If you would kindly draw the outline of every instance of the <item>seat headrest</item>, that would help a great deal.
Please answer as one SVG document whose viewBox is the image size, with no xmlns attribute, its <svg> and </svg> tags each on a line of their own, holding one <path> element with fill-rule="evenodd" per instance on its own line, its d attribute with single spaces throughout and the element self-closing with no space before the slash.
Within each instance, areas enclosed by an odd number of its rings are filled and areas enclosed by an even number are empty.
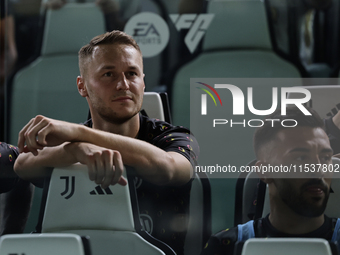
<svg viewBox="0 0 340 255">
<path fill-rule="evenodd" d="M 231 48 L 238 49 L 243 49 L 247 48 L 252 49 L 256 48 L 272 50 L 267 20 L 265 6 L 262 0 L 214 0 L 209 2 L 208 9 L 208 13 L 213 13 L 215 15 L 206 33 L 203 44 L 203 51 L 225 49 Z"/>
<path fill-rule="evenodd" d="M 89 253 L 84 249 L 83 242 L 81 236 L 74 234 L 62 233 L 64 234 L 56 233 L 51 233 L 47 234 L 8 234 L 1 237 L 0 242 L 0 254 L 26 254 L 45 255 L 43 254 L 57 255 L 61 254 L 66 255 L 84 255 Z"/>
<path fill-rule="evenodd" d="M 318 254 L 331 255 L 332 253 L 330 246 L 327 240 L 320 238 L 252 238 L 247 240 L 244 244 L 242 251 L 242 255 L 250 255 L 274 254 L 278 255 L 289 254 L 305 254 L 314 255 Z"/>
<path fill-rule="evenodd" d="M 89 179 L 88 174 L 87 166 L 78 164 L 63 168 L 55 168 L 52 173 L 45 208 L 42 227 L 42 232 L 54 232 L 70 230 L 85 229 L 108 230 L 117 230 L 134 232 L 135 230 L 132 207 L 130 197 L 129 187 L 117 185 L 111 186 L 104 190 Z M 124 174 L 126 178 L 126 170 Z"/>
<path fill-rule="evenodd" d="M 144 109 L 150 118 L 155 118 L 160 120 L 163 121 L 165 120 L 164 113 L 164 111 L 162 101 L 159 93 L 155 92 L 145 92 L 142 106 L 142 109 Z"/>
<path fill-rule="evenodd" d="M 105 23 L 104 16 L 100 9 L 93 3 L 69 3 L 57 10 L 47 10 L 46 17 L 41 55 L 64 54 L 77 54 L 80 48 L 91 40 L 95 36 L 105 32 Z"/>
</svg>

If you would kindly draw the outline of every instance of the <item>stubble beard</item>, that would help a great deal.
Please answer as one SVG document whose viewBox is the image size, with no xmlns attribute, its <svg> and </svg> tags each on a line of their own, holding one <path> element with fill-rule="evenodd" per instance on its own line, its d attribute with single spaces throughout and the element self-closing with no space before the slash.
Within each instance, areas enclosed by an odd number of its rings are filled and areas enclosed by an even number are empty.
<svg viewBox="0 0 340 255">
<path fill-rule="evenodd" d="M 291 185 L 287 185 L 285 188 L 280 190 L 279 194 L 284 203 L 296 213 L 302 216 L 309 217 L 316 217 L 321 216 L 324 212 L 326 208 L 329 196 L 329 188 L 328 190 L 326 186 L 323 193 L 325 194 L 323 198 L 319 197 L 314 198 L 310 198 L 311 202 L 303 196 L 303 189 L 299 190 L 299 192 L 298 192 L 291 187 Z M 323 200 L 321 205 L 317 205 L 312 202 L 314 201 L 316 204 L 320 199 L 324 199 Z"/>
<path fill-rule="evenodd" d="M 117 112 L 115 112 L 111 109 L 106 109 L 105 111 L 101 110 L 98 111 L 99 116 L 105 121 L 112 124 L 119 125 L 123 124 L 127 122 L 135 116 L 139 111 L 136 112 L 129 116 L 121 117 L 119 116 Z"/>
<path fill-rule="evenodd" d="M 136 106 L 134 111 L 130 114 L 123 116 L 125 115 L 120 116 L 120 115 L 116 110 L 115 112 L 112 108 L 95 103 L 96 104 L 91 104 L 93 105 L 93 109 L 95 109 L 100 117 L 105 121 L 112 124 L 116 125 L 120 125 L 125 123 L 132 119 L 135 115 L 139 113 L 141 106 Z"/>
</svg>

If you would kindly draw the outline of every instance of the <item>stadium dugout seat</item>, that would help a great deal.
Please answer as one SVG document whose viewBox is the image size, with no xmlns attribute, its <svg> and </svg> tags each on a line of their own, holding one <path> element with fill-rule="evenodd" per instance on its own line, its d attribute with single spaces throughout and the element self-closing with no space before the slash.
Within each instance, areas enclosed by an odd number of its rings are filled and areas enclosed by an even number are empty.
<svg viewBox="0 0 340 255">
<path fill-rule="evenodd" d="M 81 237 L 75 234 L 54 234 L 13 234 L 5 235 L 0 238 L 0 255 L 16 254 L 20 255 L 24 254 L 45 255 L 47 254 L 52 255 L 91 255 L 89 240 L 87 237 Z"/>
<path fill-rule="evenodd" d="M 258 255 L 269 254 L 284 255 L 288 254 L 297 255 L 321 255 L 319 254 L 328 255 L 332 255 L 332 249 L 330 244 L 327 240 L 319 238 L 253 238 L 246 241 L 243 245 L 242 252 L 235 254 L 238 255 Z"/>
<path fill-rule="evenodd" d="M 18 134 L 19 132 L 29 120 L 39 114 L 52 118 L 78 123 L 85 121 L 87 117 L 88 107 L 86 100 L 79 95 L 76 84 L 76 78 L 79 74 L 78 59 L 78 52 L 81 47 L 86 44 L 95 36 L 105 32 L 105 25 L 103 13 L 96 7 L 95 3 L 70 3 L 58 10 L 47 10 L 45 21 L 42 47 L 40 55 L 36 60 L 16 73 L 13 79 L 9 118 L 9 137 L 7 140 L 12 144 L 17 144 Z M 40 189 L 36 189 L 31 212 L 26 227 L 26 232 L 30 232 L 34 230 L 35 223 L 34 219 L 38 217 L 37 210 L 41 196 Z"/>
<path fill-rule="evenodd" d="M 97 255 L 122 254 L 159 254 L 174 255 L 175 253 L 170 247 L 147 234 L 143 229 L 139 218 L 138 205 L 134 180 L 134 175 L 129 175 L 133 170 L 128 168 L 125 172 L 125 176 L 128 180 L 128 185 L 124 186 L 116 185 L 103 189 L 88 178 L 88 171 L 86 165 L 76 164 L 69 167 L 63 168 L 55 168 L 52 173 L 50 180 L 46 180 L 46 185 L 44 188 L 44 194 L 42 202 L 42 209 L 37 231 L 44 233 L 72 233 L 84 236 L 89 236 L 91 241 L 92 254 Z"/>
<path fill-rule="evenodd" d="M 300 72 L 295 66 L 278 56 L 273 49 L 269 30 L 264 2 L 259 0 L 245 1 L 241 0 L 233 1 L 213 1 L 208 2 L 207 13 L 215 14 L 203 39 L 202 51 L 196 58 L 179 68 L 174 76 L 171 89 L 171 96 L 172 100 L 171 107 L 174 124 L 190 127 L 196 137 L 204 137 L 206 130 L 201 130 L 201 134 L 190 123 L 190 78 L 197 78 L 301 78 Z M 235 179 L 211 179 L 212 201 L 212 226 L 213 232 L 218 231 L 220 226 L 229 226 L 233 224 L 233 213 L 228 204 L 234 204 L 234 191 Z M 225 154 L 230 158 L 230 164 L 238 167 L 244 164 L 244 158 L 240 155 L 249 155 L 249 161 L 254 158 L 251 142 L 254 128 L 246 127 L 241 130 L 229 128 L 223 135 L 223 141 L 226 145 L 223 149 Z M 258 95 L 263 95 L 272 89 L 272 85 L 256 87 Z M 200 164 L 204 165 L 201 160 L 204 156 L 208 155 L 212 148 L 207 148 L 201 145 Z M 256 100 L 263 104 L 270 103 L 267 97 L 256 96 Z M 288 84 L 282 82 L 274 86 L 279 88 Z M 251 118 L 247 113 L 244 115 L 244 119 Z M 246 94 L 246 87 L 239 87 Z M 231 118 L 231 116 L 223 116 L 223 118 Z M 222 143 L 221 137 L 218 141 Z"/>
<path fill-rule="evenodd" d="M 100 9 L 96 7 L 95 3 L 70 3 L 58 10 L 47 10 L 44 29 L 42 47 L 40 56 L 30 64 L 17 72 L 13 80 L 10 110 L 9 139 L 10 143 L 16 144 L 19 131 L 30 119 L 39 114 L 49 117 L 78 123 L 86 120 L 88 108 L 86 100 L 79 95 L 76 84 L 76 78 L 79 74 L 78 59 L 78 52 L 81 47 L 86 44 L 95 36 L 105 32 L 105 26 L 104 17 Z"/>
<path fill-rule="evenodd" d="M 184 255 L 199 254 L 205 245 L 212 233 L 211 226 L 211 189 L 210 182 L 206 173 L 195 173 L 195 177 L 192 183 L 190 194 L 189 217 L 188 228 L 184 246 Z"/>
<path fill-rule="evenodd" d="M 145 92 L 144 95 L 143 100 L 142 109 L 146 111 L 147 115 L 153 118 L 156 118 L 162 121 L 165 121 L 169 123 L 172 123 L 171 119 L 169 103 L 167 93 L 163 92 L 162 93 L 152 92 Z"/>
<path fill-rule="evenodd" d="M 208 12 L 215 15 L 207 31 L 203 40 L 202 52 L 193 60 L 183 66 L 176 72 L 172 86 L 172 111 L 174 123 L 189 126 L 189 90 L 190 78 L 297 78 L 301 77 L 299 70 L 294 66 L 288 62 L 280 58 L 273 50 L 271 43 L 271 39 L 268 27 L 265 7 L 264 2 L 259 0 L 213 1 L 208 2 Z"/>
</svg>

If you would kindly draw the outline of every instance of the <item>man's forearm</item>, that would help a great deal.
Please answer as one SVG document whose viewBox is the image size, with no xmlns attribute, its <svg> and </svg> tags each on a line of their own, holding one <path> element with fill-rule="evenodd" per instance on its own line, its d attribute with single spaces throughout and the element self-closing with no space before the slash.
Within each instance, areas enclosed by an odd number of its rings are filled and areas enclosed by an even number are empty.
<svg viewBox="0 0 340 255">
<path fill-rule="evenodd" d="M 159 148 L 146 142 L 133 138 L 99 130 L 80 125 L 54 120 L 42 116 L 38 116 L 33 119 L 20 131 L 18 145 L 20 151 L 31 151 L 32 153 L 25 155 L 18 161 L 16 169 L 18 175 L 25 179 L 38 178 L 44 176 L 47 169 L 52 167 L 69 165 L 78 162 L 87 164 L 83 152 L 87 152 L 91 154 L 92 149 L 100 154 L 107 149 L 118 151 L 122 158 L 124 164 L 134 167 L 139 175 L 146 180 L 159 185 L 174 184 L 183 184 L 190 180 L 192 172 L 192 168 L 190 163 L 185 157 L 178 153 L 172 152 L 166 152 Z M 63 142 L 70 142 L 65 147 L 56 145 Z M 87 143 L 101 147 L 91 149 L 89 145 L 83 145 Z M 65 153 L 65 149 L 69 149 L 69 153 Z M 89 162 L 90 166 L 94 163 Z M 78 151 L 82 151 L 79 155 Z M 24 146 L 25 141 L 27 145 Z M 101 166 L 102 164 L 98 161 Z"/>
<path fill-rule="evenodd" d="M 77 162 L 74 156 L 68 149 L 70 143 L 66 143 L 59 146 L 53 147 L 45 147 L 42 151 L 41 149 L 36 157 L 31 153 L 21 153 L 15 162 L 14 169 L 20 178 L 31 181 L 37 180 L 47 176 L 54 167 L 62 167 L 66 166 L 71 165 Z"/>
<path fill-rule="evenodd" d="M 124 164 L 134 167 L 138 173 L 145 179 L 156 184 L 160 184 L 161 185 L 170 183 L 174 184 L 177 183 L 179 184 L 187 182 L 191 176 L 191 165 L 189 161 L 181 155 L 175 152 L 169 153 L 147 142 L 132 138 L 94 129 L 83 127 L 80 133 L 79 140 L 83 142 L 87 142 L 103 147 L 119 151 L 122 156 Z M 181 163 L 175 160 L 179 157 L 173 158 L 177 155 L 185 160 L 180 159 Z"/>
</svg>

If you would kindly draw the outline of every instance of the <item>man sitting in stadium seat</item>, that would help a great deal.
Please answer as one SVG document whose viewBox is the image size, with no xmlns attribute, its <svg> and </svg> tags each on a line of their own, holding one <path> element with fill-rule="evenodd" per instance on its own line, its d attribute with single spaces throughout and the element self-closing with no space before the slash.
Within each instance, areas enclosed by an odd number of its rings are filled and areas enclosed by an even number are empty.
<svg viewBox="0 0 340 255">
<path fill-rule="evenodd" d="M 338 240 L 336 224 L 339 219 L 326 217 L 324 213 L 329 195 L 331 180 L 329 173 L 317 172 L 313 173 L 309 172 L 301 176 L 285 173 L 281 175 L 267 174 L 261 176 L 262 181 L 268 184 L 270 201 L 270 212 L 265 218 L 261 218 L 233 228 L 224 230 L 211 236 L 205 248 L 201 254 L 234 254 L 234 246 L 237 241 L 243 241 L 255 237 L 308 237 L 323 238 L 334 241 Z M 254 147 L 257 159 L 256 166 L 278 166 L 303 165 L 312 168 L 312 164 L 323 164 L 329 166 L 333 152 L 328 137 L 324 130 L 324 124 L 315 111 L 309 109 L 311 116 L 305 116 L 297 107 L 287 109 L 287 115 L 282 116 L 279 110 L 275 111 L 268 119 L 284 120 L 293 119 L 298 122 L 297 126 L 284 128 L 280 125 L 271 126 L 269 122 L 258 129 L 254 136 Z M 280 120 L 274 123 L 280 124 Z"/>
<path fill-rule="evenodd" d="M 92 119 L 81 125 L 55 120 L 41 116 L 35 117 L 20 131 L 18 145 L 20 152 L 33 152 L 20 154 L 15 164 L 15 171 L 22 178 L 33 182 L 39 185 L 44 177 L 48 175 L 53 167 L 62 167 L 79 162 L 88 166 L 90 179 L 101 185 L 103 189 L 115 184 L 126 185 L 126 179 L 122 176 L 124 164 L 134 167 L 142 182 L 142 186 L 138 185 L 137 193 L 151 196 L 149 200 L 140 203 L 140 212 L 148 214 L 152 218 L 154 227 L 152 235 L 168 244 L 179 254 L 183 253 L 185 233 L 183 216 L 187 210 L 188 204 L 182 201 L 188 201 L 193 171 L 193 165 L 197 158 L 198 150 L 198 145 L 188 129 L 181 127 L 175 127 L 168 123 L 149 118 L 139 113 L 141 109 L 145 87 L 142 55 L 138 45 L 129 35 L 119 31 L 113 31 L 94 38 L 79 51 L 79 59 L 80 75 L 77 79 L 77 84 L 80 95 L 86 98 L 91 112 Z"/>
</svg>

